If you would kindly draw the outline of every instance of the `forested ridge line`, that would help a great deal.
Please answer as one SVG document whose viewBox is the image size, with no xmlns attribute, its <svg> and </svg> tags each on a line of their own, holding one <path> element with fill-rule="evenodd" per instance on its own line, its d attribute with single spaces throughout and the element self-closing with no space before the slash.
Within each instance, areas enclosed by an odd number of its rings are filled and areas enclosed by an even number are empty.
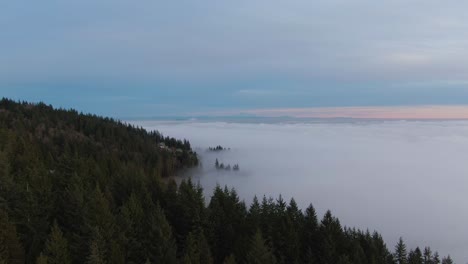
<svg viewBox="0 0 468 264">
<path fill-rule="evenodd" d="M 199 160 L 187 140 L 178 140 L 109 118 L 79 113 L 74 110 L 56 109 L 43 103 L 35 104 L 2 99 L 0 103 L 0 263 L 192 263 L 324 263 L 373 263 L 424 264 L 451 263 L 450 257 L 442 258 L 428 247 L 408 250 L 402 239 L 390 252 L 379 233 L 344 227 L 329 211 L 319 220 L 312 204 L 302 212 L 293 199 L 285 202 L 281 196 L 276 199 L 264 197 L 258 201 L 256 197 L 250 205 L 240 200 L 235 190 L 219 187 L 215 189 L 209 203 L 205 204 L 202 187 L 189 180 L 182 181 L 178 186 L 173 180 L 161 180 L 185 168 L 196 166 Z"/>
</svg>

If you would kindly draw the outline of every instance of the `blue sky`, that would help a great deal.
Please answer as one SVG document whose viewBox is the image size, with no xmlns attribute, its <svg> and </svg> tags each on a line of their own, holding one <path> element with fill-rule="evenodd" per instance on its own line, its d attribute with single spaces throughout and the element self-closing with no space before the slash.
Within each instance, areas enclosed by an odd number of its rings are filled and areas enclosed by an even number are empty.
<svg viewBox="0 0 468 264">
<path fill-rule="evenodd" d="M 58 106 L 78 108 L 83 111 L 119 117 L 143 117 L 163 115 L 186 115 L 226 110 L 241 111 L 246 109 L 310 107 L 427 105 L 460 105 L 468 102 L 468 36 L 468 19 L 465 14 L 468 4 L 463 1 L 442 2 L 434 0 L 414 1 L 328 0 L 307 1 L 268 1 L 264 0 L 214 1 L 100 0 L 60 1 L 56 0 L 34 1 L 0 1 L 0 91 L 2 96 L 33 101 L 41 100 Z"/>
</svg>

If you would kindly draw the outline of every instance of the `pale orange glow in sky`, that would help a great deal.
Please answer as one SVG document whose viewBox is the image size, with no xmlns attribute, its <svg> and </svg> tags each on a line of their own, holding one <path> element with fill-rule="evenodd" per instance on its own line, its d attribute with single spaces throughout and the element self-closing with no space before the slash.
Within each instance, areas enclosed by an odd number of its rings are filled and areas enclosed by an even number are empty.
<svg viewBox="0 0 468 264">
<path fill-rule="evenodd" d="M 247 113 L 262 116 L 272 117 L 287 116 L 299 118 L 350 118 L 373 119 L 468 119 L 468 105 L 461 105 L 457 106 L 392 106 L 348 107 L 330 107 L 308 108 L 289 108 L 267 109 L 259 109 L 244 111 Z"/>
</svg>

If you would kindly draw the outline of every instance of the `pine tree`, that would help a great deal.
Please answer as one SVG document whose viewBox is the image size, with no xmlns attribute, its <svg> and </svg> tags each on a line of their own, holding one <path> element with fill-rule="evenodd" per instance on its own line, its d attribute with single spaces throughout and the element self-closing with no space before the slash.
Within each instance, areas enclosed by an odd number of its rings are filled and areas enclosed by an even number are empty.
<svg viewBox="0 0 468 264">
<path fill-rule="evenodd" d="M 200 254 L 197 242 L 192 232 L 187 236 L 185 250 L 185 253 L 183 259 L 183 263 L 186 264 L 200 264 Z"/>
<path fill-rule="evenodd" d="M 99 252 L 102 256 L 103 259 L 109 259 L 110 250 L 110 241 L 112 241 L 114 237 L 114 233 L 116 228 L 114 215 L 113 215 L 111 210 L 111 206 L 108 199 L 104 193 L 103 193 L 100 188 L 97 184 L 87 204 L 85 212 L 86 212 L 85 223 L 86 231 L 89 233 L 97 233 L 100 238 Z"/>
<path fill-rule="evenodd" d="M 90 256 L 89 254 L 87 263 L 90 264 L 106 264 L 105 259 L 103 255 L 103 252 L 100 250 L 98 245 L 97 242 L 93 241 L 91 244 L 90 251 Z"/>
<path fill-rule="evenodd" d="M 71 262 L 69 250 L 67 241 L 57 223 L 58 222 L 54 222 L 51 232 L 48 239 L 46 243 L 44 255 L 47 257 L 47 264 L 70 264 Z"/>
<path fill-rule="evenodd" d="M 261 205 L 260 224 L 261 227 L 260 230 L 262 234 L 267 241 L 271 241 L 272 239 L 272 235 L 273 231 L 271 221 L 275 216 L 275 205 L 273 200 L 270 196 L 267 200 L 266 196 L 263 196 Z"/>
<path fill-rule="evenodd" d="M 423 258 L 421 250 L 420 250 L 418 246 L 414 251 L 412 250 L 409 252 L 408 257 L 408 264 L 423 264 Z"/>
<path fill-rule="evenodd" d="M 374 232 L 372 236 L 373 244 L 375 246 L 376 254 L 376 263 L 393 263 L 393 256 L 389 251 L 381 235 L 375 231 Z"/>
<path fill-rule="evenodd" d="M 447 257 L 442 258 L 442 262 L 440 263 L 445 264 L 453 264 L 453 260 L 451 258 L 449 254 Z"/>
<path fill-rule="evenodd" d="M 301 255 L 300 241 L 301 231 L 303 227 L 304 223 L 304 216 L 293 198 L 291 198 L 290 202 L 286 209 L 286 214 L 283 221 L 284 229 L 284 236 L 286 241 L 284 254 L 286 262 L 291 263 L 299 263 Z"/>
<path fill-rule="evenodd" d="M 24 251 L 20 243 L 17 233 L 16 228 L 9 220 L 8 214 L 4 211 L 0 209 L 0 264 L 3 260 L 4 263 L 24 263 Z"/>
<path fill-rule="evenodd" d="M 433 264 L 432 260 L 433 260 L 432 252 L 430 248 L 431 247 L 426 247 L 425 246 L 424 251 L 423 257 L 424 259 L 423 263 L 426 264 Z"/>
<path fill-rule="evenodd" d="M 208 243 L 201 229 L 197 229 L 189 234 L 186 240 L 185 252 L 183 260 L 184 260 L 184 263 L 197 264 L 209 264 L 213 263 L 213 261 Z"/>
<path fill-rule="evenodd" d="M 319 226 L 316 212 L 312 204 L 310 204 L 305 211 L 304 224 L 301 234 L 301 238 L 302 252 L 305 253 L 303 258 L 304 263 L 315 263 L 318 261 L 319 247 L 318 241 L 319 237 L 318 228 Z"/>
<path fill-rule="evenodd" d="M 112 238 L 115 228 L 115 220 L 113 215 L 111 211 L 111 207 L 109 201 L 104 193 L 100 189 L 99 185 L 96 185 L 89 202 L 87 208 L 87 217 L 86 221 L 91 230 L 95 227 L 98 227 L 104 240 L 108 241 Z"/>
<path fill-rule="evenodd" d="M 175 241 L 172 234 L 172 229 L 165 216 L 163 211 L 158 203 L 154 209 L 150 209 L 151 211 L 147 212 L 149 218 L 145 227 L 146 235 L 145 237 L 149 238 L 148 243 L 146 249 L 149 255 L 149 260 L 153 263 L 165 263 L 169 264 L 177 262 L 176 256 L 177 250 Z"/>
<path fill-rule="evenodd" d="M 209 210 L 208 224 L 212 227 L 208 230 L 209 240 L 210 244 L 213 246 L 212 251 L 215 262 L 220 263 L 228 256 L 232 253 L 240 256 L 240 252 L 245 251 L 245 244 L 243 240 L 244 236 L 242 236 L 243 232 L 239 232 L 243 227 L 247 213 L 247 211 L 244 203 L 239 201 L 239 198 L 235 190 L 228 190 L 226 186 L 223 190 L 218 186 L 216 187 L 208 208 Z"/>
<path fill-rule="evenodd" d="M 261 216 L 261 208 L 257 197 L 255 196 L 254 195 L 253 201 L 250 207 L 247 217 L 247 223 L 249 227 L 250 235 L 252 235 L 260 228 Z"/>
<path fill-rule="evenodd" d="M 281 195 L 279 195 L 274 208 L 274 217 L 270 220 L 272 223 L 272 241 L 273 251 L 279 263 L 280 262 L 285 262 L 290 261 L 286 255 L 288 255 L 288 244 L 290 239 L 289 234 L 290 232 L 294 233 L 289 226 L 288 222 L 288 216 L 286 211 L 287 205 Z"/>
<path fill-rule="evenodd" d="M 13 177 L 9 174 L 10 168 L 10 164 L 9 160 L 5 151 L 0 151 L 0 204 L 0 208 L 6 208 L 7 206 L 7 202 L 12 198 L 14 191 L 15 185 Z M 0 137 L 0 139 L 4 139 L 2 138 Z"/>
<path fill-rule="evenodd" d="M 121 209 L 120 221 L 122 226 L 120 227 L 125 235 L 125 243 L 124 247 L 126 250 L 126 263 L 143 263 L 146 259 L 146 254 L 141 236 L 144 232 L 142 229 L 143 224 L 144 212 L 143 208 L 141 204 L 140 200 L 135 193 L 132 193 L 128 199 L 124 204 Z"/>
<path fill-rule="evenodd" d="M 185 240 L 190 232 L 202 227 L 206 222 L 206 215 L 205 200 L 203 194 L 203 190 L 200 185 L 194 185 L 190 178 L 187 180 L 183 180 L 180 184 L 177 196 L 177 200 L 173 207 L 174 208 L 169 208 L 172 212 L 172 219 L 171 223 L 176 231 L 176 238 L 178 242 L 178 248 L 183 251 L 186 244 Z"/>
<path fill-rule="evenodd" d="M 89 249 L 88 240 L 90 236 L 90 227 L 85 225 L 85 220 L 86 216 L 85 209 L 85 189 L 83 180 L 75 173 L 73 173 L 63 193 L 57 201 L 57 211 L 61 211 L 57 215 L 57 221 L 67 227 L 66 232 L 68 234 L 67 239 L 69 243 L 73 262 L 82 262 L 84 257 L 81 255 Z"/>
<path fill-rule="evenodd" d="M 432 259 L 432 263 L 435 264 L 440 264 L 440 260 L 439 253 L 436 251 L 434 254 L 434 255 Z"/>
<path fill-rule="evenodd" d="M 256 264 L 272 264 L 276 263 L 276 259 L 274 255 L 265 243 L 260 231 L 257 231 L 251 240 L 250 251 L 247 255 L 247 263 Z"/>
<path fill-rule="evenodd" d="M 352 244 L 351 249 L 352 247 L 352 252 L 348 258 L 348 261 L 351 257 L 352 263 L 367 263 L 367 257 L 365 252 L 361 245 L 360 241 L 356 239 Z M 371 253 L 370 250 L 366 253 Z"/>
<path fill-rule="evenodd" d="M 179 241 L 178 231 L 179 226 L 178 225 L 180 210 L 179 211 L 178 194 L 178 189 L 177 184 L 174 179 L 170 179 L 165 186 L 161 195 L 161 199 L 155 200 L 160 202 L 161 207 L 165 209 L 166 216 L 168 220 L 174 228 L 174 234 L 178 243 Z M 179 243 L 177 245 L 179 249 L 183 249 Z"/>
<path fill-rule="evenodd" d="M 398 242 L 395 248 L 395 256 L 394 254 L 395 262 L 398 264 L 407 264 L 407 255 L 406 246 L 404 242 L 403 241 L 402 237 L 400 237 Z"/>
<path fill-rule="evenodd" d="M 210 247 L 206 238 L 202 230 L 200 228 L 197 232 L 197 236 L 198 250 L 200 253 L 200 262 L 202 263 L 209 264 L 213 263 L 213 258 L 211 252 Z"/>
<path fill-rule="evenodd" d="M 90 264 L 105 264 L 106 262 L 106 249 L 105 242 L 102 236 L 99 231 L 99 228 L 95 228 L 93 237 L 94 237 L 90 244 L 89 254 L 87 263 Z"/>
<path fill-rule="evenodd" d="M 340 223 L 338 219 L 332 216 L 331 212 L 328 210 L 325 214 L 321 222 L 320 229 L 319 227 L 321 245 L 320 246 L 320 262 L 327 263 L 335 263 L 339 260 L 337 258 L 341 255 L 340 249 L 344 239 L 343 231 Z"/>
</svg>

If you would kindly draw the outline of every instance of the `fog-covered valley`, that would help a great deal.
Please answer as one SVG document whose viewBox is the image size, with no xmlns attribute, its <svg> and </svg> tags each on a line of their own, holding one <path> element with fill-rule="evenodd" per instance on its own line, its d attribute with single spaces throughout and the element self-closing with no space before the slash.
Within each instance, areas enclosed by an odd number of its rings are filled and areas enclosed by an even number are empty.
<svg viewBox="0 0 468 264">
<path fill-rule="evenodd" d="M 459 264 L 467 258 L 465 246 L 468 242 L 468 212 L 466 206 L 468 179 L 468 121 L 411 121 L 305 124 L 258 124 L 144 121 L 135 123 L 149 129 L 156 129 L 166 135 L 188 139 L 201 157 L 202 166 L 188 173 L 204 187 L 206 195 L 210 195 L 216 184 L 235 188 L 241 198 L 249 204 L 254 195 L 277 197 L 280 193 L 287 201 L 293 196 L 303 209 L 311 202 L 320 216 L 328 209 L 341 220 L 343 225 L 380 231 L 391 250 L 398 239 L 402 235 L 409 247 L 426 246 L 439 250 L 440 255 L 451 254 Z M 240 171 L 215 169 L 215 159 L 225 164 L 239 164 Z M 222 151 L 208 151 L 207 148 L 219 145 L 231 149 Z"/>
</svg>

